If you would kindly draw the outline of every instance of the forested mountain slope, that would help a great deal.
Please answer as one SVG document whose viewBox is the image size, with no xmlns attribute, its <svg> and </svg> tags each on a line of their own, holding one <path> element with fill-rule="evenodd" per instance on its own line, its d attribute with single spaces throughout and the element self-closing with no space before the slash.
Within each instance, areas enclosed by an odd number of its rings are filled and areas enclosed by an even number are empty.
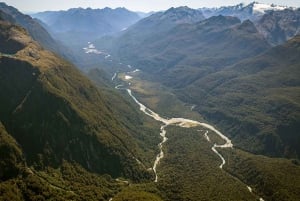
<svg viewBox="0 0 300 201">
<path fill-rule="evenodd" d="M 21 26 L 27 30 L 31 37 L 45 48 L 58 54 L 69 60 L 71 60 L 75 61 L 76 59 L 72 54 L 72 53 L 69 49 L 64 46 L 59 42 L 52 37 L 43 26 L 41 26 L 37 20 L 33 19 L 28 15 L 26 15 L 20 12 L 15 8 L 11 6 L 9 6 L 4 3 L 0 3 L 0 10 L 2 13 L 2 18 L 7 21 L 14 24 Z"/>
<path fill-rule="evenodd" d="M 137 179 L 144 174 L 150 176 L 137 163 L 135 159 L 142 156 L 132 134 L 136 132 L 138 124 L 143 124 L 136 117 L 128 115 L 126 125 L 123 121 L 126 115 L 118 117 L 114 114 L 120 114 L 111 103 L 107 96 L 103 95 L 94 85 L 69 63 L 59 58 L 52 53 L 45 50 L 29 37 L 23 28 L 1 21 L 1 45 L 1 57 L 0 68 L 1 106 L 0 119 L 6 129 L 16 140 L 21 146 L 25 154 L 28 165 L 35 165 L 41 168 L 48 165 L 56 167 L 60 165 L 63 160 L 74 161 L 80 164 L 88 170 L 100 173 L 108 173 L 114 176 L 124 176 Z M 119 104 L 130 110 L 129 102 L 119 101 Z"/>
<path fill-rule="evenodd" d="M 112 39 L 111 43 L 99 41 L 95 43 L 99 48 L 105 49 L 123 62 L 126 62 L 148 72 L 161 74 L 161 72 L 169 71 L 183 65 L 187 68 L 204 69 L 209 71 L 213 71 L 217 68 L 222 68 L 227 65 L 232 64 L 241 59 L 256 55 L 271 47 L 264 38 L 259 33 L 251 21 L 246 21 L 242 23 L 238 18 L 232 17 L 217 16 L 195 23 L 187 23 L 173 24 L 173 26 L 166 28 L 159 23 L 149 27 L 147 18 L 141 21 L 135 25 L 118 37 Z M 186 70 L 183 74 L 191 72 L 193 70 Z"/>
<path fill-rule="evenodd" d="M 178 89 L 178 95 L 187 100 L 197 104 L 197 108 L 199 112 L 222 127 L 232 135 L 239 146 L 253 152 L 265 153 L 275 156 L 285 156 L 298 158 L 300 153 L 299 146 L 300 140 L 299 131 L 300 99 L 299 95 L 300 77 L 300 37 L 297 36 L 283 45 L 275 47 L 263 54 L 252 58 L 246 59 L 238 63 L 231 67 L 209 75 L 198 80 L 183 89 Z M 185 95 L 190 98 L 184 98 Z"/>
<path fill-rule="evenodd" d="M 247 20 L 243 22 L 234 17 L 215 16 L 195 23 L 184 23 L 175 25 L 167 30 L 160 32 L 161 28 L 157 22 L 152 29 L 147 29 L 149 23 L 144 23 L 151 19 L 146 18 L 118 37 L 114 38 L 107 48 L 115 56 L 123 62 L 128 63 L 148 73 L 147 79 L 159 82 L 170 88 L 187 103 L 197 105 L 196 109 L 209 120 L 214 122 L 229 133 L 241 148 L 257 153 L 261 153 L 276 156 L 299 157 L 299 151 L 298 147 L 299 141 L 298 129 L 299 109 L 299 50 L 298 46 L 299 40 L 299 35 L 283 45 L 272 48 L 268 42 L 251 21 Z M 143 24 L 145 32 L 140 32 L 141 28 Z M 275 11 L 285 13 L 290 11 Z"/>
</svg>

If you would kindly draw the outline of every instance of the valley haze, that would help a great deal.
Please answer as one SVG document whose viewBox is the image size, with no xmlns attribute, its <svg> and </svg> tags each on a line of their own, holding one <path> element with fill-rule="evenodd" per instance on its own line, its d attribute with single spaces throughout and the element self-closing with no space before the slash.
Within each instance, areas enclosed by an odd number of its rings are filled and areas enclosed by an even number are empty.
<svg viewBox="0 0 300 201">
<path fill-rule="evenodd" d="M 123 7 L 133 11 L 140 11 L 145 12 L 166 10 L 171 7 L 187 6 L 195 9 L 205 7 L 210 7 L 232 6 L 241 3 L 248 4 L 254 1 L 249 0 L 225 0 L 227 1 L 219 0 L 187 0 L 189 1 L 181 0 L 174 1 L 172 0 L 154 0 L 150 1 L 146 0 L 111 0 L 107 1 L 103 0 L 77 0 L 73 1 L 65 0 L 58 0 L 44 1 L 42 2 L 38 0 L 5 0 L 4 2 L 8 4 L 15 7 L 24 12 L 32 13 L 35 12 L 47 11 L 52 10 L 50 11 L 66 10 L 70 8 L 74 8 L 78 7 L 87 8 L 89 7 L 94 8 L 101 8 L 108 7 L 112 8 Z M 294 0 L 262 0 L 258 3 L 270 4 L 274 4 L 283 6 L 294 7 L 300 7 L 300 1 Z"/>
<path fill-rule="evenodd" d="M 199 201 L 203 200 L 220 201 L 299 201 L 300 195 L 300 1 L 269 1 L 253 2 L 193 0 L 189 1 L 101 0 L 46 1 L 28 0 L 0 1 L 0 200 L 25 201 L 29 200 L 86 201 Z"/>
</svg>

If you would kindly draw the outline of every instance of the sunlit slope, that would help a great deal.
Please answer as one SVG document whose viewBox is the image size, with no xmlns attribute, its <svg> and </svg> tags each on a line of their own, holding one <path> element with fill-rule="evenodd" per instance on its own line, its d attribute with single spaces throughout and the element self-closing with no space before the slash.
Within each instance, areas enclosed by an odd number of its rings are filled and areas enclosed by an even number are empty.
<svg viewBox="0 0 300 201">
<path fill-rule="evenodd" d="M 300 38 L 297 36 L 281 46 L 276 47 L 265 53 L 256 57 L 247 59 L 229 68 L 207 76 L 198 80 L 184 89 L 177 92 L 184 98 L 184 94 L 192 94 L 189 100 L 198 105 L 198 111 L 212 121 L 216 123 L 230 134 L 238 146 L 254 152 L 266 153 L 270 155 L 277 156 L 299 157 L 300 152 L 299 147 L 300 140 L 299 136 L 300 102 L 299 96 L 300 54 Z"/>
<path fill-rule="evenodd" d="M 107 173 L 113 176 L 125 176 L 134 179 L 149 178 L 151 174 L 138 164 L 135 158 L 141 159 L 143 156 L 133 136 L 139 131 L 138 127 L 132 127 L 143 123 L 134 117 L 128 117 L 130 129 L 125 127 L 124 116 L 115 116 L 116 111 L 109 98 L 105 95 L 77 70 L 72 65 L 57 57 L 53 53 L 46 51 L 30 38 L 22 28 L 1 21 L 1 40 L 6 42 L 7 47 L 10 51 L 1 51 L 0 73 L 1 77 L 0 82 L 1 111 L 0 119 L 9 132 L 21 146 L 25 154 L 27 163 L 42 168 L 49 165 L 56 167 L 60 165 L 63 159 L 77 162 L 88 170 L 100 173 Z M 118 102 L 125 105 L 129 104 L 121 101 Z"/>
</svg>

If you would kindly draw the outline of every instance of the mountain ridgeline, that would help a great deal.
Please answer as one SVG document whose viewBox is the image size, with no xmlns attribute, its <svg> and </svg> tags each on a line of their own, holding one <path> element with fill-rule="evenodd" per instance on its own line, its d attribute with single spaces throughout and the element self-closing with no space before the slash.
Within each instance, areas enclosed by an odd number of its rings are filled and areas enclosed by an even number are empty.
<svg viewBox="0 0 300 201">
<path fill-rule="evenodd" d="M 57 167 L 61 165 L 63 160 L 74 161 L 92 172 L 107 173 L 115 177 L 122 176 L 130 177 L 138 180 L 152 176 L 139 166 L 134 158 L 141 158 L 138 146 L 131 133 L 136 132 L 133 125 L 143 124 L 132 115 L 131 124 L 122 122 L 126 117 L 115 118 L 119 112 L 110 104 L 110 100 L 105 96 L 85 77 L 69 63 L 59 58 L 52 53 L 45 50 L 29 37 L 24 29 L 6 22 L 1 21 L 1 44 L 5 44 L 5 49 L 1 46 L 0 74 L 1 78 L 1 95 L 0 120 L 3 124 L 3 128 L 15 138 L 26 156 L 26 164 L 42 168 L 49 166 Z M 119 101 L 119 104 L 128 107 L 126 102 Z"/>
<path fill-rule="evenodd" d="M 270 44 L 275 45 L 283 44 L 284 42 L 298 34 L 300 34 L 300 9 L 295 10 L 291 10 L 287 9 L 282 11 L 270 12 L 266 14 L 257 22 L 256 21 L 257 27 L 264 36 L 268 41 Z"/>
<path fill-rule="evenodd" d="M 200 9 L 204 14 L 206 18 L 219 15 L 228 16 L 232 16 L 237 17 L 243 21 L 246 20 L 251 20 L 256 26 L 259 31 L 267 40 L 273 46 L 281 44 L 290 39 L 299 33 L 300 26 L 299 17 L 300 9 L 291 7 L 263 4 L 257 2 L 253 2 L 248 5 L 241 4 L 234 6 L 226 6 L 218 8 L 204 8 Z"/>
<path fill-rule="evenodd" d="M 191 66 L 195 65 L 208 66 L 214 63 L 214 68 L 234 63 L 240 59 L 256 55 L 269 48 L 268 44 L 258 32 L 252 22 L 248 21 L 241 23 L 238 18 L 232 17 L 217 16 L 195 23 L 188 24 L 184 23 L 173 27 L 169 25 L 168 29 L 163 25 L 153 29 L 152 26 L 147 27 L 142 21 L 134 26 L 134 30 L 130 29 L 120 37 L 115 39 L 112 46 L 111 52 L 118 56 L 122 60 L 133 64 L 144 70 L 153 72 L 173 69 L 174 66 L 185 63 Z M 95 44 L 100 46 L 100 41 Z M 142 33 L 136 30 L 144 30 Z M 148 31 L 150 35 L 144 35 Z M 140 35 L 134 34 L 139 33 Z"/>
<path fill-rule="evenodd" d="M 71 51 L 59 42 L 52 37 L 48 32 L 39 22 L 39 21 L 33 19 L 28 15 L 26 15 L 18 11 L 16 8 L 12 7 L 0 2 L 0 11 L 2 12 L 1 17 L 2 19 L 10 22 L 11 23 L 16 24 L 26 29 L 33 39 L 40 43 L 42 46 L 48 50 L 52 51 L 68 60 L 75 60 L 75 57 L 73 56 Z"/>
<path fill-rule="evenodd" d="M 298 133 L 299 105 L 298 90 L 299 84 L 299 63 L 298 34 L 299 26 L 298 17 L 299 9 L 290 9 L 266 12 L 257 23 L 247 20 L 242 22 L 237 17 L 220 15 L 197 21 L 187 21 L 192 17 L 191 13 L 181 8 L 173 8 L 161 13 L 157 13 L 140 21 L 118 36 L 112 37 L 110 42 L 99 40 L 95 42 L 96 46 L 105 49 L 123 62 L 128 63 L 146 72 L 148 79 L 157 81 L 172 89 L 175 94 L 187 103 L 196 105 L 195 109 L 210 121 L 214 122 L 230 135 L 240 148 L 253 152 L 274 156 L 299 157 L 299 137 Z M 187 13 L 179 16 L 181 20 L 171 20 L 166 23 L 167 16 L 175 16 L 178 11 Z M 275 25 L 268 28 L 270 19 Z M 273 45 L 285 43 L 281 46 L 272 47 Z M 289 42 L 285 41 L 290 38 Z"/>
<path fill-rule="evenodd" d="M 73 48 L 74 46 L 77 47 L 79 42 L 81 46 L 92 40 L 94 40 L 104 35 L 111 34 L 115 33 L 127 28 L 131 25 L 138 21 L 141 17 L 136 13 L 128 10 L 124 8 L 119 8 L 113 9 L 109 8 L 99 9 L 93 9 L 89 8 L 85 9 L 81 8 L 76 8 L 65 11 L 48 11 L 39 13 L 32 15 L 35 18 L 37 18 L 43 22 L 47 27 L 49 32 L 56 38 L 69 47 Z"/>
<path fill-rule="evenodd" d="M 257 2 L 253 2 L 248 4 L 241 3 L 237 5 L 231 6 L 224 6 L 217 8 L 200 8 L 200 9 L 204 14 L 206 18 L 210 18 L 209 17 L 221 15 L 226 16 L 233 16 L 237 17 L 243 21 L 248 19 L 252 21 L 255 21 L 260 19 L 264 14 L 275 11 L 281 11 L 287 9 L 293 9 L 292 7 L 276 5 L 274 4 L 268 5 L 270 4 L 265 4 Z"/>
<path fill-rule="evenodd" d="M 199 112 L 231 134 L 236 144 L 242 148 L 252 152 L 268 154 L 274 156 L 282 156 L 298 158 L 300 153 L 299 146 L 300 139 L 298 133 L 299 133 L 300 117 L 299 93 L 300 57 L 300 37 L 297 36 L 283 45 L 273 48 L 262 54 L 252 58 L 244 60 L 232 66 L 198 79 L 192 83 L 176 91 L 185 101 L 188 94 L 193 94 L 193 96 L 189 96 L 193 103 L 197 104 L 197 109 Z"/>
<path fill-rule="evenodd" d="M 122 201 L 126 200 L 165 201 L 181 200 L 186 201 L 211 200 L 268 200 L 283 201 L 298 200 L 300 193 L 300 126 L 300 60 L 299 9 L 254 2 L 250 4 L 208 9 L 192 9 L 184 6 L 150 14 L 142 14 L 122 8 L 110 9 L 73 8 L 66 11 L 48 11 L 32 15 L 34 19 L 5 4 L 0 2 L 0 200 L 105 200 Z M 80 64 L 79 69 L 88 71 L 85 75 L 71 63 Z"/>
</svg>

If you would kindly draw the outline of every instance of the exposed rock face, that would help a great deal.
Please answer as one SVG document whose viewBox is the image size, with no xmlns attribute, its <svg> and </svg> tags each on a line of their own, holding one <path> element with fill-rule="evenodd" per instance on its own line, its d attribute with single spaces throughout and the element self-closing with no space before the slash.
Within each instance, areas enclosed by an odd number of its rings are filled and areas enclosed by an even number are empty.
<svg viewBox="0 0 300 201">
<path fill-rule="evenodd" d="M 266 14 L 257 22 L 256 21 L 256 25 L 258 29 L 264 36 L 268 41 L 270 44 L 275 45 L 281 44 L 300 33 L 300 9 L 296 10 L 292 10 L 286 9 L 288 10 L 278 11 L 273 11 Z"/>
</svg>

